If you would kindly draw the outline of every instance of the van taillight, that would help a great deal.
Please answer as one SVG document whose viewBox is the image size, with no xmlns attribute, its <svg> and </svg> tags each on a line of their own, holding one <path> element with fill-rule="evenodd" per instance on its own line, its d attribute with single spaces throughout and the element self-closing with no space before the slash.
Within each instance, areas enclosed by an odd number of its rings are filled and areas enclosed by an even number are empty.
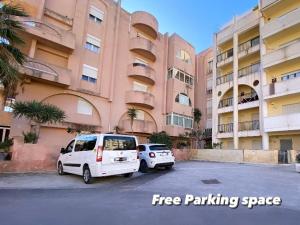
<svg viewBox="0 0 300 225">
<path fill-rule="evenodd" d="M 103 150 L 102 146 L 98 146 L 97 151 L 96 162 L 101 162 L 102 160 Z"/>
<path fill-rule="evenodd" d="M 156 153 L 150 152 L 149 155 L 150 158 L 155 158 L 156 157 L 155 154 Z"/>
<path fill-rule="evenodd" d="M 137 159 L 139 159 L 139 148 L 138 147 L 136 148 L 137 154 Z"/>
</svg>

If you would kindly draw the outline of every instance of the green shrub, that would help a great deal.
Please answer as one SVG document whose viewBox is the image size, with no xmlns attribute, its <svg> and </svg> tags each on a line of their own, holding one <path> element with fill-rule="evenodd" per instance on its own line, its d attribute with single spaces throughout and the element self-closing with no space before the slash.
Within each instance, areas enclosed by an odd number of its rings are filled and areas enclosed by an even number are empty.
<svg viewBox="0 0 300 225">
<path fill-rule="evenodd" d="M 171 137 L 165 132 L 164 131 L 157 133 L 153 133 L 149 138 L 150 143 L 164 144 L 169 148 L 171 149 L 173 145 L 172 142 Z"/>
<path fill-rule="evenodd" d="M 299 163 L 300 163 L 300 155 L 299 153 L 296 157 L 296 162 Z"/>
<path fill-rule="evenodd" d="M 24 142 L 25 143 L 31 143 L 35 144 L 36 143 L 38 139 L 38 135 L 36 133 L 32 132 L 23 132 Z"/>
<path fill-rule="evenodd" d="M 0 152 L 8 152 L 10 148 L 13 144 L 13 138 L 12 138 L 5 140 L 6 141 L 0 143 Z"/>
</svg>

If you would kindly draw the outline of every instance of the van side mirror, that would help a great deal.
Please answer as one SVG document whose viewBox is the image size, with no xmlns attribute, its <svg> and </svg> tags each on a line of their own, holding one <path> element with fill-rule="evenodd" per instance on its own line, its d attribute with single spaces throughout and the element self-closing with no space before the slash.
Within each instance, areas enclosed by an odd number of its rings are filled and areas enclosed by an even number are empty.
<svg viewBox="0 0 300 225">
<path fill-rule="evenodd" d="M 65 148 L 61 148 L 61 149 L 60 153 L 63 154 L 67 153 L 66 152 L 66 149 Z"/>
</svg>

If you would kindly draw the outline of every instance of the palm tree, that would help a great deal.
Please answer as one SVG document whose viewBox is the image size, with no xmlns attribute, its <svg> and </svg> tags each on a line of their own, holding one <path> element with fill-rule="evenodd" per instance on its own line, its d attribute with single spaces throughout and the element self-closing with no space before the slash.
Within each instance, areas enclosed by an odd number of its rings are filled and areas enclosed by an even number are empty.
<svg viewBox="0 0 300 225">
<path fill-rule="evenodd" d="M 130 120 L 131 128 L 132 134 L 133 132 L 133 125 L 134 119 L 138 118 L 137 117 L 137 110 L 134 108 L 129 108 L 127 112 L 127 116 L 128 116 Z"/>
<path fill-rule="evenodd" d="M 197 127 L 198 128 L 199 128 L 199 124 L 201 120 L 202 114 L 202 112 L 197 108 L 196 107 L 193 111 L 194 122 L 196 123 Z"/>
<path fill-rule="evenodd" d="M 18 33 L 24 29 L 21 22 L 16 19 L 16 17 L 27 17 L 27 15 L 22 8 L 14 5 L 0 3 L 0 83 L 2 83 L 4 87 L 4 93 L 5 97 L 9 96 L 14 95 L 15 90 L 20 76 L 18 72 L 18 66 L 22 65 L 25 60 L 24 54 L 19 50 L 17 46 L 24 43 L 24 42 Z"/>
<path fill-rule="evenodd" d="M 53 123 L 62 122 L 65 118 L 66 116 L 64 111 L 57 107 L 57 106 L 45 103 L 40 102 L 33 100 L 34 101 L 22 102 L 17 102 L 12 106 L 13 110 L 13 115 L 18 118 L 23 117 L 27 119 L 36 123 L 36 125 L 31 127 L 31 132 L 36 134 L 38 139 L 39 135 L 40 129 L 41 124 L 46 123 Z"/>
</svg>

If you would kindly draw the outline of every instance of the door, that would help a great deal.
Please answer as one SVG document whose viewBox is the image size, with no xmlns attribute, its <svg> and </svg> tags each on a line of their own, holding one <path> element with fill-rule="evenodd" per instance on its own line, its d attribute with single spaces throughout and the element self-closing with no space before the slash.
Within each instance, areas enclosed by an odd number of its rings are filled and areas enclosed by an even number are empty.
<svg viewBox="0 0 300 225">
<path fill-rule="evenodd" d="M 281 139 L 280 142 L 279 160 L 279 163 L 288 163 L 288 151 L 291 150 L 292 150 L 293 146 L 292 139 Z"/>
<path fill-rule="evenodd" d="M 62 155 L 61 159 L 63 166 L 65 172 L 71 172 L 71 169 L 69 165 L 71 160 L 73 148 L 74 148 L 74 142 L 76 141 L 72 140 L 67 146 L 65 150 L 66 150 L 65 154 Z"/>
</svg>

